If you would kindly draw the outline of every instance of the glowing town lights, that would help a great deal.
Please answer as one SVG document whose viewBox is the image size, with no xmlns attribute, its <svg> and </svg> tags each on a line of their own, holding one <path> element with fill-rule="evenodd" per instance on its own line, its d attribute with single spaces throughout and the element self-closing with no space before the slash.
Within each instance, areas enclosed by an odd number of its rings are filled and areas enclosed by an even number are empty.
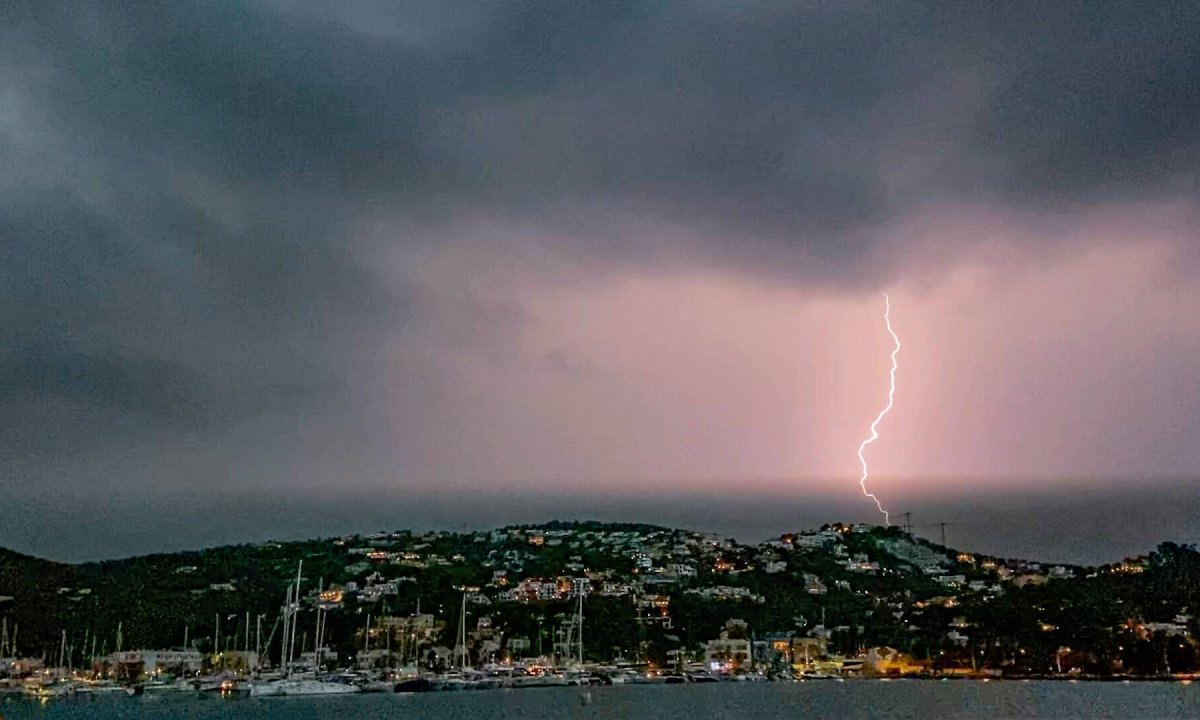
<svg viewBox="0 0 1200 720">
<path fill-rule="evenodd" d="M 884 509 L 879 499 L 867 489 L 868 467 L 864 454 L 865 447 L 879 438 L 877 430 L 878 425 L 893 406 L 896 382 L 895 378 L 898 365 L 896 359 L 901 346 L 899 340 L 890 323 L 890 299 L 884 292 L 885 306 L 885 313 L 884 318 L 887 329 L 895 344 L 891 356 L 890 385 L 887 405 L 878 415 L 870 427 L 870 436 L 861 443 L 858 449 L 858 455 L 862 469 L 862 473 L 859 484 L 864 495 L 874 501 L 879 511 L 884 516 L 885 524 L 890 526 L 890 519 L 888 511 Z"/>
</svg>

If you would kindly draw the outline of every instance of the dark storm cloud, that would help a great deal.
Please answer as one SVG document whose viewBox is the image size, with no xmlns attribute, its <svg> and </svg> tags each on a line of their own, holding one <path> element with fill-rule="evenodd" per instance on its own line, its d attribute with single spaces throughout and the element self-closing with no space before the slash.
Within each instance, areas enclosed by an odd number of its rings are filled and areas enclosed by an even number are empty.
<svg viewBox="0 0 1200 720">
<path fill-rule="evenodd" d="M 989 106 L 978 137 L 989 147 L 1000 148 L 1012 162 L 1012 180 L 1026 183 L 1032 192 L 1079 198 L 1082 190 L 1097 188 L 1131 194 L 1160 191 L 1160 183 L 1176 174 L 1197 172 L 1200 127 L 1190 119 L 1200 113 L 1200 54 L 1197 45 L 1200 11 L 1195 5 L 1116 3 L 1068 3 L 1051 5 L 1047 17 L 1037 13 L 1002 37 L 1009 43 L 1013 70 Z"/>
<path fill-rule="evenodd" d="M 174 434 L 198 434 L 220 459 L 248 423 L 270 439 L 314 423 L 327 448 L 378 423 L 360 408 L 382 392 L 362 381 L 387 362 L 384 339 L 441 298 L 375 270 L 354 230 L 363 216 L 402 217 L 421 230 L 387 237 L 399 248 L 454 241 L 438 231 L 463 217 L 512 219 L 566 237 L 583 261 L 651 262 L 653 239 L 623 236 L 617 218 L 690 228 L 697 262 L 741 266 L 768 251 L 804 250 L 815 273 L 850 283 L 881 224 L 929 203 L 961 201 L 1044 207 L 1172 195 L 1200 156 L 1200 6 L 1188 3 L 677 2 L 526 2 L 464 5 L 430 0 L 329 2 L 298 0 L 215 3 L 84 3 L 16 0 L 0 7 L 0 423 L 0 457 L 54 457 Z M 488 345 L 532 323 L 519 307 L 469 293 L 460 306 L 431 313 L 448 345 Z M 404 352 L 397 382 L 409 397 L 436 404 L 422 384 L 454 380 L 403 375 Z M 549 350 L 545 364 L 566 374 L 583 365 Z M 423 423 L 420 404 L 398 426 Z"/>
<path fill-rule="evenodd" d="M 343 227 L 357 212 L 381 205 L 419 216 L 469 212 L 557 215 L 596 203 L 666 220 L 738 228 L 740 236 L 789 237 L 820 257 L 852 258 L 870 227 L 916 204 L 937 199 L 1088 200 L 1101 191 L 1155 192 L 1196 161 L 1200 12 L 1189 4 L 1079 3 L 1032 4 L 810 3 L 522 3 L 494 9 L 357 1 L 340 8 L 317 2 L 187 5 L 15 3 L 7 8 L 4 61 L 10 110 L 3 148 L 8 161 L 4 214 L 8 250 L 10 333 L 62 333 L 66 345 L 79 343 L 83 329 L 107 323 L 112 337 L 86 340 L 120 346 L 125 332 L 167 353 L 180 341 L 162 334 L 231 321 L 255 334 L 295 325 L 323 328 L 389 302 L 352 266 Z M 225 225 L 180 187 L 201 181 L 246 204 L 239 228 Z M 737 241 L 726 241 L 719 250 L 737 256 Z M 911 169 L 890 180 L 885 166 Z"/>
<path fill-rule="evenodd" d="M 608 203 L 667 220 L 708 223 L 750 234 L 806 239 L 814 253 L 844 257 L 862 247 L 861 235 L 886 218 L 925 202 L 943 200 L 1087 201 L 1100 192 L 1154 192 L 1195 163 L 1200 11 L 1189 4 L 1083 3 L 645 3 L 517 3 L 500 9 L 458 8 L 424 2 L 331 4 L 281 1 L 201 7 L 122 5 L 88 8 L 40 3 L 14 10 L 20 60 L 54 67 L 53 83 L 37 89 L 42 112 L 110 162 L 136 171 L 190 168 L 221 179 L 320 194 L 343 210 L 379 204 L 417 214 L 480 208 L 499 214 L 571 213 L 581 204 Z"/>
<path fill-rule="evenodd" d="M 57 39 L 34 44 L 59 70 L 47 109 L 105 140 L 132 136 L 126 151 L 151 163 L 162 152 L 227 178 L 279 182 L 370 202 L 489 202 L 510 211 L 608 195 L 676 218 L 707 207 L 713 217 L 794 230 L 869 224 L 925 195 L 985 198 L 1056 191 L 1078 200 L 1121 180 L 1146 188 L 1193 167 L 1196 138 L 1199 10 L 1187 4 L 1081 3 L 1029 4 L 707 3 L 522 3 L 491 11 L 409 3 L 352 2 L 339 11 L 324 3 L 267 3 L 200 8 L 133 6 L 90 10 L 37 4 L 17 15 L 19 31 Z M 880 177 L 883 162 L 921 165 L 914 187 L 889 187 Z M 460 11 L 477 18 L 455 22 Z"/>
<path fill-rule="evenodd" d="M 775 237 L 842 235 L 812 243 L 816 253 L 846 254 L 847 239 L 912 206 L 937 201 L 1089 202 L 1101 195 L 1161 192 L 1177 174 L 1192 172 L 1196 158 L 1196 41 L 1200 12 L 1188 5 L 1153 8 L 1131 4 L 977 4 L 952 8 L 937 4 L 711 4 L 677 4 L 601 19 L 547 13 L 535 24 L 520 15 L 488 26 L 497 39 L 480 43 L 484 68 L 470 54 L 448 57 L 436 69 L 477 80 L 451 83 L 427 95 L 418 142 L 460 192 L 507 209 L 607 201 L 670 220 L 707 223 Z"/>
<path fill-rule="evenodd" d="M 7 301 L 0 308 L 0 390 L 7 437 L 26 439 L 8 452 L 40 447 L 51 452 L 76 452 L 109 435 L 144 426 L 163 423 L 188 431 L 216 429 L 268 410 L 296 410 L 301 399 L 341 388 L 346 365 L 333 362 L 351 325 L 368 325 L 394 313 L 383 310 L 382 290 L 365 282 L 361 272 L 337 254 L 325 233 L 335 233 L 331 222 L 294 207 L 295 217 L 259 218 L 238 231 L 223 228 L 178 197 L 151 187 L 128 199 L 116 213 L 105 213 L 60 188 L 18 190 L 5 199 L 6 213 L 0 224 L 5 239 L 0 266 Z M 65 403 L 74 408 L 64 434 L 64 413 L 42 411 L 44 402 Z M 45 448 L 51 438 L 59 447 Z"/>
</svg>

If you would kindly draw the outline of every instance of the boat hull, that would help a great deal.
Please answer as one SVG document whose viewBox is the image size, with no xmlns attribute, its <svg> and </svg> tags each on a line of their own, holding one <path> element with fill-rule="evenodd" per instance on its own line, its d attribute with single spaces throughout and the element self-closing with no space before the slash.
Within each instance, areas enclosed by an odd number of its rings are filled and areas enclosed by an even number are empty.
<svg viewBox="0 0 1200 720">
<path fill-rule="evenodd" d="M 285 696 L 335 695 L 356 693 L 362 691 L 358 686 L 333 682 L 326 682 L 318 680 L 282 680 L 264 683 L 255 683 L 250 686 L 251 697 Z"/>
</svg>

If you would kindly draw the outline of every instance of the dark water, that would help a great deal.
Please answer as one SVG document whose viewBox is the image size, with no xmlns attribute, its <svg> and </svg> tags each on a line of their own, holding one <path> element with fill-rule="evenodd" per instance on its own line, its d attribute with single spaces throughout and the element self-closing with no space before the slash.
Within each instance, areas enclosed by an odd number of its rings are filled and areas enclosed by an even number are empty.
<svg viewBox="0 0 1200 720">
<path fill-rule="evenodd" d="M 24 718 L 103 718 L 136 720 L 149 718 L 278 720 L 401 719 L 491 720 L 525 718 L 538 720 L 571 719 L 606 719 L 661 720 L 665 718 L 758 720 L 840 718 L 1087 718 L 1200 718 L 1200 684 L 1158 683 L 1112 683 L 924 681 L 832 682 L 603 687 L 591 689 L 587 703 L 580 689 L 567 688 L 398 695 L 369 695 L 314 698 L 234 698 L 183 696 L 128 698 L 117 697 L 51 702 L 46 704 L 14 699 L 0 702 L 0 712 L 5 720 Z"/>
</svg>

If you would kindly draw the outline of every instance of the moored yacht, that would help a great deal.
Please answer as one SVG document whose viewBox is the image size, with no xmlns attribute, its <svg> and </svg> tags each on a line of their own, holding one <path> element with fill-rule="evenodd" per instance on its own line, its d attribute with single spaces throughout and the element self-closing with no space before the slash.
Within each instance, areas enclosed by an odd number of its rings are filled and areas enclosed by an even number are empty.
<svg viewBox="0 0 1200 720">
<path fill-rule="evenodd" d="M 326 695 L 358 693 L 362 690 L 359 686 L 335 681 L 315 678 L 301 678 L 293 677 L 277 680 L 255 682 L 250 684 L 250 693 L 252 697 L 271 696 Z"/>
</svg>

